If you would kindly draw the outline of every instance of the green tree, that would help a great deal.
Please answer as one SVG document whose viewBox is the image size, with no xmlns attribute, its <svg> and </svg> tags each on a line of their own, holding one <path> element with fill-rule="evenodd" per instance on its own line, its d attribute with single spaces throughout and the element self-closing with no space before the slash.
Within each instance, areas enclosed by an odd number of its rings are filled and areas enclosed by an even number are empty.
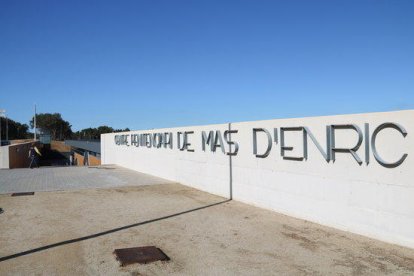
<svg viewBox="0 0 414 276">
<path fill-rule="evenodd" d="M 37 127 L 45 131 L 49 131 L 51 135 L 52 140 L 63 140 L 71 137 L 72 133 L 71 127 L 70 123 L 62 118 L 60 113 L 41 113 L 36 115 L 36 121 Z M 33 117 L 30 123 L 31 128 L 35 127 L 34 126 Z"/>
<path fill-rule="evenodd" d="M 115 132 L 113 131 L 115 130 L 111 127 L 107 126 L 100 126 L 97 128 L 97 132 L 99 135 L 100 137 L 100 134 L 109 133 Z"/>
<path fill-rule="evenodd" d="M 112 132 L 126 132 L 131 130 L 128 128 L 124 128 L 126 129 L 116 129 Z"/>
<path fill-rule="evenodd" d="M 5 140 L 7 136 L 6 132 L 8 127 L 8 136 L 9 140 L 20 139 L 25 139 L 29 137 L 28 128 L 29 128 L 27 124 L 22 124 L 13 120 L 9 118 L 8 119 L 1 117 L 0 116 L 1 124 L 1 137 L 4 141 Z"/>
<path fill-rule="evenodd" d="M 75 133 L 74 138 L 79 139 L 94 140 L 99 139 L 98 134 L 98 132 L 96 128 L 85 128 L 87 129 L 83 129 Z"/>
<path fill-rule="evenodd" d="M 105 126 L 100 126 L 96 128 L 89 128 L 83 129 L 74 133 L 72 137 L 72 138 L 77 139 L 97 140 L 100 140 L 100 135 L 106 133 L 111 133 L 118 132 L 129 131 L 129 128 L 121 129 L 114 129 L 111 127 L 107 126 L 103 125 Z"/>
</svg>

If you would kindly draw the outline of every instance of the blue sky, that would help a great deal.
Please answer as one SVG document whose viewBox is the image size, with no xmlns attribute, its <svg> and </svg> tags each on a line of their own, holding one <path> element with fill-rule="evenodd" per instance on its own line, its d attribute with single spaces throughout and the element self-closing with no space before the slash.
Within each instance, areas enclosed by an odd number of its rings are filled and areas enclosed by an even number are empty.
<svg viewBox="0 0 414 276">
<path fill-rule="evenodd" d="M 0 5 L 0 109 L 6 109 L 10 118 L 27 123 L 32 116 L 33 104 L 37 104 L 39 112 L 60 112 L 72 125 L 74 130 L 106 124 L 118 128 L 142 129 L 279 118 L 414 109 L 414 1 L 362 1 L 179 1 L 15 1 L 1 0 Z"/>
</svg>

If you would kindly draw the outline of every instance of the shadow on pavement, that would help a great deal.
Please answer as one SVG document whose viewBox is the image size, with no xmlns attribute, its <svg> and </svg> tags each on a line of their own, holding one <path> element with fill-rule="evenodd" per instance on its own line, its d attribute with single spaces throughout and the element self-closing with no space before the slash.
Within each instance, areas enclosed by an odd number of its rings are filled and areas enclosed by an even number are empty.
<svg viewBox="0 0 414 276">
<path fill-rule="evenodd" d="M 36 248 L 10 255 L 2 257 L 0 257 L 0 262 L 1 262 L 19 257 L 46 250 L 52 248 L 64 245 L 82 241 L 94 238 L 113 233 L 135 227 L 167 219 L 175 217 L 200 210 L 215 206 L 231 201 L 231 198 L 223 201 L 196 208 L 181 212 L 145 221 L 123 226 L 105 231 L 86 236 L 81 237 L 60 242 L 51 244 L 44 246 Z"/>
</svg>

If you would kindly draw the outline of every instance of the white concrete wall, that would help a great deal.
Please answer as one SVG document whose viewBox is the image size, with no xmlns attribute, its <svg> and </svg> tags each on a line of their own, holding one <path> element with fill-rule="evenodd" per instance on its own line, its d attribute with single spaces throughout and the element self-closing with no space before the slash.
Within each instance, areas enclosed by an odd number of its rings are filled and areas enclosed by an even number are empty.
<svg viewBox="0 0 414 276">
<path fill-rule="evenodd" d="M 170 132 L 174 135 L 174 148 L 152 148 L 118 145 L 114 141 L 115 134 L 106 134 L 101 137 L 102 164 L 117 164 L 124 167 L 165 178 L 215 194 L 226 197 L 230 196 L 230 168 L 232 172 L 232 190 L 234 199 L 296 217 L 390 242 L 414 248 L 414 110 L 406 111 L 273 120 L 235 123 L 231 123 L 231 130 L 238 130 L 238 134 L 232 134 L 232 141 L 239 143 L 239 153 L 231 158 L 232 166 L 230 166 L 230 157 L 222 153 L 219 148 L 214 154 L 207 146 L 207 151 L 202 151 L 201 131 L 220 130 L 224 133 L 229 124 L 185 127 L 144 131 L 134 131 L 122 134 Z M 308 159 L 303 161 L 285 160 L 280 156 L 280 127 L 305 126 L 309 128 L 324 149 L 326 149 L 326 125 L 337 124 L 357 124 L 364 133 L 364 123 L 369 123 L 371 135 L 377 126 L 387 122 L 398 123 L 406 129 L 408 135 L 404 137 L 394 129 L 384 129 L 377 137 L 377 150 L 385 160 L 395 161 L 404 153 L 408 154 L 406 160 L 397 168 L 387 168 L 382 166 L 375 160 L 371 149 L 369 165 L 365 163 L 365 139 L 357 153 L 364 162 L 361 166 L 347 153 L 337 153 L 335 162 L 326 162 L 308 137 Z M 265 158 L 258 158 L 253 155 L 253 141 L 252 128 L 267 128 L 273 134 L 273 129 L 278 128 L 278 141 L 274 142 L 270 154 Z M 337 130 L 335 138 L 337 147 L 352 146 L 357 140 L 357 134 L 351 130 Z M 181 151 L 177 149 L 176 131 L 195 131 L 189 139 L 194 152 Z M 286 134 L 286 146 L 294 146 L 294 151 L 286 154 L 300 156 L 303 138 L 299 132 Z M 258 134 L 259 153 L 264 151 L 265 142 L 264 135 Z"/>
<path fill-rule="evenodd" d="M 0 169 L 9 169 L 9 147 L 8 145 L 6 146 L 0 146 Z"/>
</svg>

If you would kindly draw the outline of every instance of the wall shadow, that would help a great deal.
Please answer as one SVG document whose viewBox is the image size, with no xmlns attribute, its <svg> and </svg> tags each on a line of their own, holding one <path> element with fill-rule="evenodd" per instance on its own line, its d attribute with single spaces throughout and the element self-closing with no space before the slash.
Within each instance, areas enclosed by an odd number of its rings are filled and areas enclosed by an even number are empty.
<svg viewBox="0 0 414 276">
<path fill-rule="evenodd" d="M 233 198 L 233 168 L 232 159 L 232 155 L 229 155 L 229 199 L 232 200 Z M 231 131 L 231 123 L 228 123 L 228 130 Z M 229 132 L 229 142 L 232 142 L 231 137 L 231 132 Z M 232 150 L 232 146 L 230 143 L 229 148 L 229 152 L 233 151 Z"/>
</svg>

